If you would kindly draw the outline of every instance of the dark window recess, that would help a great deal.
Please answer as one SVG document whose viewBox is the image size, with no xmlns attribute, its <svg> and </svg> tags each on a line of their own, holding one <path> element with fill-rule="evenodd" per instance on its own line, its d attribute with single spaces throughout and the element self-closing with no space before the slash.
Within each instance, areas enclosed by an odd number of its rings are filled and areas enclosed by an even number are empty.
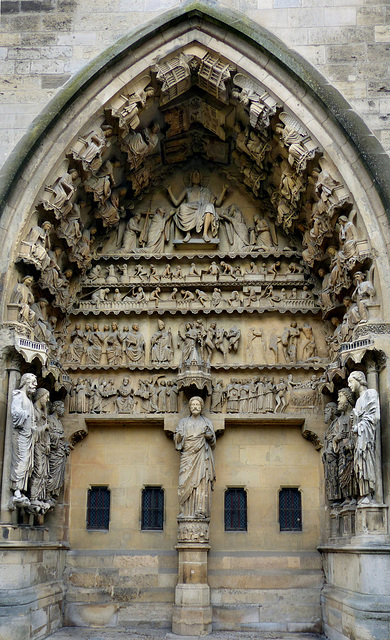
<svg viewBox="0 0 390 640">
<path fill-rule="evenodd" d="M 295 488 L 286 488 L 279 491 L 279 515 L 280 531 L 302 531 L 302 517 L 301 494 L 299 490 Z"/>
<path fill-rule="evenodd" d="M 164 508 L 164 490 L 160 487 L 145 487 L 142 492 L 142 515 L 141 530 L 163 530 Z"/>
<path fill-rule="evenodd" d="M 247 499 L 246 490 L 234 488 L 225 490 L 225 531 L 247 531 Z"/>
<path fill-rule="evenodd" d="M 87 530 L 109 530 L 110 508 L 110 492 L 108 488 L 99 486 L 101 487 L 93 487 L 88 490 L 87 507 Z"/>
</svg>

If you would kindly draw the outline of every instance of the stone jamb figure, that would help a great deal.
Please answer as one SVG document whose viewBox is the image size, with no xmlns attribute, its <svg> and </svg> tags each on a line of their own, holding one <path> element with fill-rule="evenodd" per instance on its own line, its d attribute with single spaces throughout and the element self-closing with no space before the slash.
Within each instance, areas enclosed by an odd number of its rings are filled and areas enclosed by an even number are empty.
<svg viewBox="0 0 390 640">
<path fill-rule="evenodd" d="M 356 502 L 355 498 L 357 494 L 356 482 L 354 472 L 354 457 L 355 439 L 351 423 L 351 412 L 354 406 L 354 395 L 348 386 L 338 391 L 338 408 L 339 416 L 337 420 L 338 426 L 337 432 L 333 444 L 335 450 L 338 455 L 338 481 L 342 499 L 344 499 L 342 506 L 352 505 Z"/>
<path fill-rule="evenodd" d="M 340 499 L 341 495 L 338 480 L 338 453 L 335 444 L 337 433 L 338 422 L 337 417 L 337 404 L 333 401 L 326 404 L 324 411 L 324 420 L 325 424 L 329 425 L 325 433 L 324 440 L 324 449 L 322 455 L 322 459 L 324 467 L 325 487 L 326 497 L 331 503 Z"/>
<path fill-rule="evenodd" d="M 175 448 L 180 451 L 181 455 L 178 490 L 180 509 L 179 519 L 206 519 L 210 517 L 211 493 L 215 479 L 213 452 L 216 442 L 216 438 L 212 422 L 203 415 L 204 402 L 200 396 L 193 396 L 189 402 L 190 415 L 180 420 L 174 435 Z"/>
<path fill-rule="evenodd" d="M 19 389 L 14 391 L 11 407 L 12 425 L 12 446 L 11 469 L 11 488 L 14 492 L 12 502 L 15 507 L 29 506 L 30 502 L 26 494 L 28 489 L 29 481 L 33 470 L 34 462 L 34 450 L 36 426 L 34 408 L 32 400 L 37 388 L 37 379 L 34 374 L 28 373 L 22 376 Z"/>
<path fill-rule="evenodd" d="M 48 487 L 48 492 L 52 498 L 57 498 L 64 484 L 65 478 L 65 471 L 67 459 L 70 452 L 70 446 L 66 440 L 64 431 L 61 420 L 65 413 L 64 402 L 60 400 L 52 403 L 50 408 L 50 412 L 48 417 L 50 440 L 49 475 Z"/>
<path fill-rule="evenodd" d="M 358 487 L 359 497 L 358 505 L 365 505 L 374 502 L 374 497 L 376 486 L 376 469 L 375 460 L 376 438 L 376 431 L 379 426 L 380 420 L 380 412 L 378 392 L 374 389 L 368 389 L 365 374 L 359 371 L 353 371 L 348 378 L 348 385 L 352 392 L 358 397 L 354 408 L 352 411 L 352 425 L 353 431 L 356 435 L 354 458 L 354 471 Z"/>
</svg>

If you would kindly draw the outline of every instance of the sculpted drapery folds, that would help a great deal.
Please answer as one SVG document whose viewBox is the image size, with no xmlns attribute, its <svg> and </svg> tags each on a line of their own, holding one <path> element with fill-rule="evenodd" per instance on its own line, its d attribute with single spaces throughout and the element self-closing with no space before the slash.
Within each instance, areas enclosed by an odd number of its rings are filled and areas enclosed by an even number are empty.
<svg viewBox="0 0 390 640">
<path fill-rule="evenodd" d="M 179 421 L 174 437 L 175 448 L 181 452 L 178 492 L 179 496 L 180 512 L 179 517 L 185 517 L 206 518 L 210 517 L 210 511 L 211 493 L 215 479 L 214 460 L 212 451 L 215 447 L 216 439 L 212 422 L 202 414 L 204 405 L 203 400 L 197 396 L 193 396 L 189 403 L 190 416 L 184 418 Z"/>
<path fill-rule="evenodd" d="M 353 426 L 353 431 L 356 437 L 354 456 L 354 471 L 358 487 L 360 500 L 359 504 L 366 504 L 373 500 L 376 487 L 376 469 L 375 460 L 376 438 L 376 431 L 379 425 L 380 418 L 379 397 L 376 389 L 367 389 L 367 382 L 364 373 L 357 371 L 351 373 L 348 379 L 348 385 L 352 392 L 357 395 L 357 400 L 354 408 L 352 412 Z"/>
<path fill-rule="evenodd" d="M 168 194 L 174 206 L 178 208 L 175 214 L 174 219 L 176 226 L 186 234 L 183 241 L 188 242 L 191 237 L 191 231 L 195 231 L 203 234 L 204 241 L 209 242 L 210 238 L 208 233 L 210 229 L 212 237 L 216 237 L 219 229 L 219 217 L 216 211 L 216 207 L 220 207 L 227 191 L 227 187 L 225 184 L 220 195 L 217 199 L 208 188 L 201 186 L 201 174 L 197 169 L 191 172 L 191 187 L 186 188 L 178 198 L 173 195 L 171 187 L 168 187 Z"/>
<path fill-rule="evenodd" d="M 37 377 L 33 374 L 24 374 L 21 379 L 20 385 L 20 389 L 14 391 L 11 408 L 12 422 L 13 427 L 12 436 L 11 483 L 11 487 L 14 492 L 14 504 L 17 506 L 22 506 L 29 503 L 26 493 L 28 488 L 28 484 L 33 470 L 34 462 L 34 450 L 36 426 L 34 407 L 32 399 L 37 387 Z"/>
</svg>

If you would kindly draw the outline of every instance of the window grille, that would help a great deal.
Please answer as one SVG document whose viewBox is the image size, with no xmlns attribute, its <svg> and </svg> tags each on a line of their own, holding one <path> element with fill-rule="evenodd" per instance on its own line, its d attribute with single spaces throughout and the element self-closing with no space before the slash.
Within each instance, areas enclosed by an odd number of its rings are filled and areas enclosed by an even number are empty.
<svg viewBox="0 0 390 640">
<path fill-rule="evenodd" d="M 279 495 L 279 515 L 280 531 L 302 531 L 302 517 L 301 494 L 298 488 L 285 488 L 280 490 Z"/>
<path fill-rule="evenodd" d="M 225 531 L 247 531 L 247 497 L 245 489 L 231 488 L 225 491 Z"/>
<path fill-rule="evenodd" d="M 163 530 L 164 508 L 164 490 L 160 487 L 145 487 L 142 492 L 142 507 L 141 530 Z"/>
<path fill-rule="evenodd" d="M 97 487 L 93 487 L 88 490 L 87 503 L 87 530 L 109 530 L 110 508 L 110 491 L 107 487 L 99 486 Z"/>
</svg>

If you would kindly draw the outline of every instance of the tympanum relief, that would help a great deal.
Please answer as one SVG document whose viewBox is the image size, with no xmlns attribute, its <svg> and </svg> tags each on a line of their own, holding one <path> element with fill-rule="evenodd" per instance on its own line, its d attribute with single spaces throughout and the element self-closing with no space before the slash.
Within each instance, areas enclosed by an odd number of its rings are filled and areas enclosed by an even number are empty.
<svg viewBox="0 0 390 640">
<path fill-rule="evenodd" d="M 256 80 L 199 44 L 196 55 L 184 52 L 160 61 L 120 90 L 101 110 L 94 121 L 73 140 L 60 165 L 52 170 L 19 238 L 8 296 L 8 319 L 4 325 L 14 335 L 45 346 L 48 362 L 35 371 L 46 380 L 53 401 L 65 399 L 66 413 L 136 416 L 147 419 L 150 414 L 173 414 L 185 411 L 194 386 L 206 401 L 202 411 L 226 415 L 319 413 L 329 363 L 337 364 L 343 344 L 354 340 L 356 327 L 369 323 L 379 307 L 374 258 L 355 200 L 306 128 Z M 60 430 L 62 407 L 54 402 L 51 411 L 43 390 L 26 430 L 36 431 L 33 457 L 15 484 L 15 505 L 36 501 L 42 513 L 62 484 L 66 450 Z M 332 455 L 337 446 L 347 460 L 347 434 L 336 445 L 325 444 L 324 457 L 339 475 L 329 483 L 329 496 L 343 496 L 350 492 Z M 355 480 L 366 497 L 372 493 L 372 480 L 361 473 Z M 58 457 L 49 457 L 51 424 Z M 331 421 L 331 433 L 343 431 Z M 33 397 L 23 391 L 29 408 Z"/>
</svg>

